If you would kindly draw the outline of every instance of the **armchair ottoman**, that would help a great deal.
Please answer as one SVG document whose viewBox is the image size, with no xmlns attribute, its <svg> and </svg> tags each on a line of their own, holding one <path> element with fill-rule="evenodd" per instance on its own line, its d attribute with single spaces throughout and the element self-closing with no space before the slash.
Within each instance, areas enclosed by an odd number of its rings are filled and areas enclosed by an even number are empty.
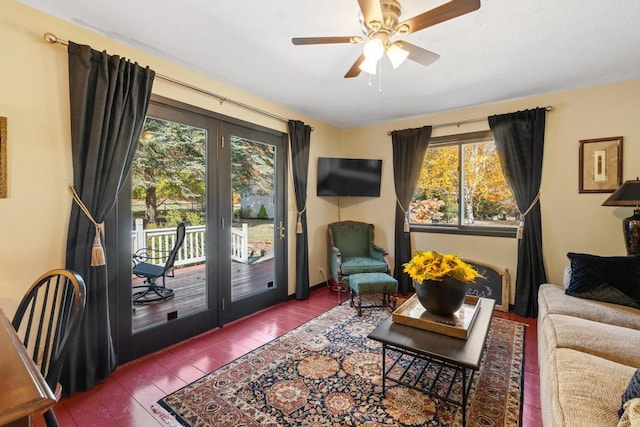
<svg viewBox="0 0 640 427">
<path fill-rule="evenodd" d="M 384 307 L 395 308 L 396 296 L 398 289 L 398 283 L 396 279 L 385 273 L 359 273 L 348 276 L 348 281 L 350 288 L 350 305 L 354 308 L 354 294 L 357 295 L 357 307 L 358 316 L 362 316 L 362 308 Z M 365 294 L 382 294 L 382 305 L 368 305 L 363 307 L 361 296 Z"/>
<path fill-rule="evenodd" d="M 327 229 L 328 262 L 331 278 L 331 285 L 338 290 L 339 302 L 341 302 L 340 291 L 348 289 L 349 276 L 356 274 L 371 273 L 390 273 L 390 268 L 387 259 L 387 251 L 374 243 L 374 225 L 368 223 L 353 221 L 342 221 L 329 224 Z"/>
</svg>

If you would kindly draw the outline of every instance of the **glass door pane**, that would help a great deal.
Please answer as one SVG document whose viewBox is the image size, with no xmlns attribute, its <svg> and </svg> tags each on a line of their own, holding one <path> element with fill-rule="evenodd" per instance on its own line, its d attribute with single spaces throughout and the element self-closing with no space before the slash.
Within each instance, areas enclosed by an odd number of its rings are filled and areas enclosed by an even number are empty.
<svg viewBox="0 0 640 427">
<path fill-rule="evenodd" d="M 132 332 L 136 332 L 164 324 L 174 319 L 183 318 L 207 309 L 206 254 L 206 162 L 207 130 L 197 127 L 159 118 L 147 117 L 134 161 L 132 172 L 132 252 L 134 265 L 132 279 Z M 169 256 L 176 243 L 177 225 L 185 223 L 184 241 L 177 251 L 173 264 L 163 276 L 162 271 L 168 266 Z"/>
<path fill-rule="evenodd" d="M 275 171 L 276 147 L 236 136 L 232 136 L 230 141 L 232 160 L 231 170 L 233 215 L 231 243 L 232 278 L 231 301 L 237 301 L 248 296 L 265 291 L 277 285 L 274 272 L 275 212 Z"/>
<path fill-rule="evenodd" d="M 225 154 L 220 164 L 220 183 L 220 199 L 225 202 L 220 207 L 224 226 L 221 240 L 219 261 L 221 266 L 219 281 L 222 312 L 221 323 L 226 323 L 257 311 L 284 300 L 287 294 L 286 269 L 285 195 L 286 147 L 283 137 L 258 130 L 225 123 L 222 127 Z M 221 252 L 226 245 L 227 255 Z"/>
</svg>

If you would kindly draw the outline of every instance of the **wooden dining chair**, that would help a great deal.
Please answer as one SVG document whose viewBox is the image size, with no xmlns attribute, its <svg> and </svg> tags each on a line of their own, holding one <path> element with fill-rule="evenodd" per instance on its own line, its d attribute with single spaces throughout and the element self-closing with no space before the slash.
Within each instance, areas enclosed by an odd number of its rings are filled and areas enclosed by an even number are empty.
<svg viewBox="0 0 640 427">
<path fill-rule="evenodd" d="M 27 292 L 20 303 L 12 321 L 12 325 L 22 340 L 25 347 L 33 359 L 51 390 L 56 394 L 56 398 L 60 397 L 61 389 L 58 383 L 65 358 L 69 350 L 69 346 L 79 327 L 86 306 L 86 288 L 83 278 L 71 270 L 55 269 L 48 272 L 39 277 Z M 59 426 L 52 407 L 43 414 L 48 427 Z"/>
</svg>

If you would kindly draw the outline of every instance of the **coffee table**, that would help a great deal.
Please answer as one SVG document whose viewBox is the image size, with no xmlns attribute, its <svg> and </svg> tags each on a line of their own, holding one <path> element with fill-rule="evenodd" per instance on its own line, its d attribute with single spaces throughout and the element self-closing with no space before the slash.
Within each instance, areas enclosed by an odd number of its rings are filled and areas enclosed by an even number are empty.
<svg viewBox="0 0 640 427">
<path fill-rule="evenodd" d="M 368 338 L 382 343 L 382 382 L 383 394 L 386 394 L 386 379 L 397 383 L 420 391 L 434 397 L 462 407 L 463 425 L 466 425 L 466 405 L 474 374 L 479 369 L 482 355 L 491 322 L 495 300 L 480 297 L 480 310 L 469 335 L 466 340 L 396 323 L 390 317 L 369 334 Z M 438 392 L 439 377 L 447 371 L 454 373 L 445 395 Z M 450 395 L 457 380 L 462 387 L 462 400 L 457 400 Z M 386 367 L 387 353 L 397 356 L 390 367 Z M 435 372 L 435 378 L 430 378 L 425 374 Z"/>
</svg>

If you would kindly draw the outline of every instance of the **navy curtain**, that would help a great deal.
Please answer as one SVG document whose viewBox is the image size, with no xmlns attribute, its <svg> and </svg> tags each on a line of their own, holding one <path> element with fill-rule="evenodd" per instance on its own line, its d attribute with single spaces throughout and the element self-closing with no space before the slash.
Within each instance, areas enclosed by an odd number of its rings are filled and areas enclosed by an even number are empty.
<svg viewBox="0 0 640 427">
<path fill-rule="evenodd" d="M 68 48 L 73 176 L 73 185 L 80 198 L 97 223 L 103 222 L 115 204 L 117 195 L 130 172 L 133 158 L 145 118 L 155 73 L 147 67 L 143 68 L 122 58 L 93 50 L 89 47 L 69 42 Z M 100 380 L 108 377 L 115 368 L 116 361 L 110 328 L 106 266 L 91 266 L 91 256 L 95 230 L 94 225 L 74 202 L 71 212 L 68 231 L 66 255 L 66 267 L 79 273 L 85 280 L 87 287 L 87 306 L 78 334 L 72 345 L 61 375 L 61 383 L 65 393 L 71 395 L 78 391 L 88 390 Z"/>
<path fill-rule="evenodd" d="M 491 116 L 488 120 L 493 135 L 505 178 L 511 188 L 523 221 L 518 247 L 517 274 L 515 288 L 514 311 L 521 316 L 536 317 L 538 308 L 538 287 L 547 281 L 543 260 L 541 214 L 539 192 L 542 170 L 546 111 L 545 107 L 507 114 Z"/>
<path fill-rule="evenodd" d="M 403 270 L 403 264 L 408 262 L 412 255 L 407 213 L 419 178 L 425 154 L 428 147 L 432 131 L 431 125 L 426 127 L 395 131 L 391 132 L 393 151 L 393 164 L 395 191 L 397 199 L 396 203 L 395 224 L 394 278 L 398 281 L 400 290 L 404 295 L 414 288 L 410 278 Z"/>
<path fill-rule="evenodd" d="M 295 295 L 296 299 L 300 300 L 308 298 L 309 294 L 309 267 L 307 221 L 306 212 L 307 188 L 307 181 L 311 127 L 300 121 L 294 120 L 289 120 L 288 127 L 291 147 L 292 169 L 297 211 L 296 228 L 296 291 Z"/>
</svg>

